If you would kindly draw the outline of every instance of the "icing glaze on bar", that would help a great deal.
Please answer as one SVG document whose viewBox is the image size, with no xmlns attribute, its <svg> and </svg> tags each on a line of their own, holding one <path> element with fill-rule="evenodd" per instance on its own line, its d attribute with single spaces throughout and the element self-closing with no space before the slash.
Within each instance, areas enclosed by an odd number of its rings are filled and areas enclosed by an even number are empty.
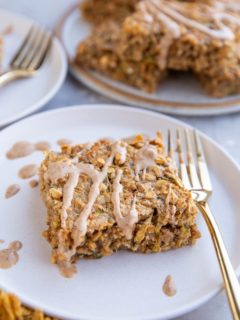
<svg viewBox="0 0 240 320">
<path fill-rule="evenodd" d="M 135 172 L 137 177 L 142 169 L 143 170 L 145 171 L 148 167 L 156 166 L 155 159 L 157 158 L 158 154 L 156 148 L 152 145 L 145 145 L 136 153 L 135 160 Z"/>
<path fill-rule="evenodd" d="M 130 240 L 132 237 L 133 230 L 135 225 L 138 221 L 138 213 L 136 209 L 136 198 L 134 197 L 130 211 L 124 216 L 123 216 L 121 212 L 120 197 L 120 193 L 122 193 L 123 189 L 123 187 L 120 181 L 121 181 L 122 173 L 123 173 L 121 169 L 117 169 L 117 172 L 116 177 L 114 181 L 113 186 L 112 200 L 114 208 L 114 214 L 118 225 L 128 240 Z"/>
<path fill-rule="evenodd" d="M 186 3 L 180 3 L 176 1 L 145 0 L 140 2 L 138 5 L 138 10 L 134 17 L 135 20 L 142 22 L 143 26 L 148 26 L 154 33 L 160 33 L 165 30 L 162 34 L 159 43 L 158 65 L 161 70 L 166 69 L 167 63 L 168 53 L 175 39 L 179 38 L 184 30 L 183 26 L 196 30 L 213 38 L 224 41 L 229 41 L 233 40 L 235 36 L 233 31 L 230 26 L 225 23 L 227 22 L 235 26 L 240 24 L 240 20 L 233 14 L 240 11 L 240 3 L 237 4 L 230 1 L 225 1 L 221 2 L 216 1 L 211 4 L 202 4 L 201 8 L 197 8 L 196 15 L 199 16 L 199 20 L 191 18 L 191 11 L 193 7 Z M 200 20 L 208 18 L 213 23 L 215 27 L 210 24 L 208 25 Z"/>
<path fill-rule="evenodd" d="M 68 179 L 63 188 L 63 202 L 61 214 L 61 227 L 66 228 L 67 210 L 71 205 L 75 189 L 78 183 L 79 177 L 81 174 L 85 174 L 91 178 L 92 182 L 88 198 L 88 202 L 80 214 L 78 218 L 75 222 L 75 227 L 78 232 L 78 236 L 85 236 L 87 229 L 87 221 L 90 214 L 93 206 L 100 192 L 99 186 L 103 182 L 107 175 L 109 166 L 111 166 L 113 162 L 114 158 L 117 153 L 120 154 L 121 163 L 124 163 L 126 159 L 126 147 L 118 143 L 114 143 L 112 148 L 112 152 L 110 156 L 106 161 L 102 171 L 96 170 L 93 165 L 80 163 L 74 165 L 73 161 L 65 162 L 53 163 L 49 165 L 48 170 L 46 174 L 46 178 L 54 182 L 55 182 L 59 179 L 62 179 L 68 175 Z"/>
<path fill-rule="evenodd" d="M 212 29 L 205 25 L 199 22 L 192 19 L 186 17 L 180 13 L 169 6 L 166 6 L 155 0 L 150 0 L 156 7 L 168 16 L 175 20 L 176 21 L 188 27 L 193 28 L 214 38 L 220 39 L 223 40 L 231 40 L 234 38 L 234 34 L 231 29 L 232 28 L 227 27 L 221 20 L 221 15 L 212 14 L 212 17 L 215 21 L 219 28 L 220 29 Z"/>
<path fill-rule="evenodd" d="M 111 200 L 113 204 L 113 212 L 118 225 L 124 235 L 128 241 L 132 239 L 135 225 L 138 221 L 139 217 L 136 205 L 137 198 L 134 196 L 132 202 L 131 207 L 127 213 L 123 214 L 121 210 L 121 202 L 120 195 L 123 191 L 123 186 L 120 181 L 123 175 L 123 170 L 121 167 L 125 162 L 127 158 L 127 144 L 123 141 L 119 141 L 111 145 L 111 154 L 106 160 L 101 172 L 91 164 L 82 163 L 76 158 L 65 161 L 54 162 L 49 164 L 46 172 L 44 178 L 55 183 L 59 180 L 66 180 L 63 189 L 63 196 L 61 212 L 61 227 L 58 232 L 58 249 L 57 247 L 58 256 L 64 257 L 62 261 L 57 261 L 61 274 L 66 277 L 70 277 L 76 272 L 76 268 L 72 265 L 72 258 L 76 253 L 78 248 L 84 240 L 87 231 L 89 215 L 93 212 L 93 207 L 100 193 L 100 186 L 108 176 L 109 167 L 113 165 L 116 155 L 121 155 L 118 159 L 119 166 L 116 168 L 115 175 L 113 182 Z M 71 248 L 66 247 L 65 238 L 65 232 L 69 227 L 67 224 L 68 210 L 71 209 L 71 205 L 74 195 L 75 189 L 78 184 L 79 178 L 83 173 L 90 178 L 92 183 L 89 192 L 87 202 L 77 218 L 76 218 L 70 231 L 73 242 Z M 156 165 L 155 160 L 158 155 L 156 147 L 152 145 L 146 144 L 140 149 L 136 151 L 134 165 L 137 180 L 140 171 Z"/>
<path fill-rule="evenodd" d="M 240 25 L 240 21 L 234 16 L 230 13 L 226 13 L 227 9 L 234 11 L 235 10 L 240 10 L 240 4 L 228 3 L 223 3 L 219 5 L 205 5 L 206 10 L 207 11 L 203 13 L 210 18 L 216 24 L 217 28 L 214 29 L 199 21 L 190 18 L 185 15 L 188 7 L 184 6 L 176 2 L 171 2 L 155 0 L 144 1 L 139 3 L 138 7 L 143 16 L 147 15 L 148 16 L 150 15 L 154 17 L 154 21 L 158 21 L 172 34 L 173 38 L 178 38 L 181 34 L 181 29 L 180 24 L 184 25 L 190 28 L 195 29 L 212 37 L 217 39 L 224 40 L 231 40 L 234 38 L 234 34 L 230 27 L 225 24 L 224 21 L 230 22 L 236 25 Z M 151 23 L 149 18 L 144 21 Z M 190 6 L 188 10 L 192 9 Z M 199 14 L 203 14 L 200 11 Z"/>
</svg>

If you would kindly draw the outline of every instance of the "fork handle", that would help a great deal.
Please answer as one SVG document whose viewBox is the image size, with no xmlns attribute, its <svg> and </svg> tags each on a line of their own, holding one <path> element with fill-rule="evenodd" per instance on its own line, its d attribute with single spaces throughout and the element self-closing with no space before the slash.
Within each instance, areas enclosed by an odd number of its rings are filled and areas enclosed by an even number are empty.
<svg viewBox="0 0 240 320">
<path fill-rule="evenodd" d="M 27 77 L 33 76 L 35 73 L 35 71 L 25 70 L 10 70 L 5 72 L 1 74 L 0 75 L 0 87 L 14 80 Z"/>
<path fill-rule="evenodd" d="M 224 281 L 226 291 L 233 318 L 235 320 L 240 320 L 240 286 L 235 272 L 232 265 L 225 246 L 217 224 L 211 211 L 207 203 L 202 202 L 198 203 L 196 202 L 197 206 L 203 215 L 208 227 L 211 237 L 213 241 L 218 260 L 220 265 L 221 270 Z"/>
</svg>

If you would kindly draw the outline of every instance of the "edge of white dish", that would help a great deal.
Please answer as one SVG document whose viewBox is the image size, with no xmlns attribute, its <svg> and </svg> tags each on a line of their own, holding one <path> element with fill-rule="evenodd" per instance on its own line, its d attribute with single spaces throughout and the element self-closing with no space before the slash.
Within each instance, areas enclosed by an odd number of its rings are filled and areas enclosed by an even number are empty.
<svg viewBox="0 0 240 320">
<path fill-rule="evenodd" d="M 193 310 L 199 307 L 208 301 L 216 295 L 222 290 L 222 286 L 218 286 L 218 287 L 208 294 L 204 295 L 204 297 L 196 300 L 195 302 L 185 306 L 177 309 L 169 315 L 169 313 L 158 315 L 160 314 L 150 314 L 146 317 L 142 317 L 141 320 L 151 320 L 168 319 L 180 316 Z M 111 105 L 100 104 L 86 105 L 81 105 L 66 106 L 35 115 L 33 115 L 13 125 L 16 126 L 31 121 L 32 119 L 44 117 L 47 115 L 45 114 L 53 113 L 57 114 L 63 111 L 71 112 L 73 110 L 81 108 L 98 108 L 102 106 L 106 109 L 119 108 L 117 109 L 126 108 L 131 110 L 135 108 L 129 106 L 125 106 L 110 104 Z M 235 168 L 240 172 L 240 167 L 238 163 L 234 160 L 232 156 L 210 137 L 200 131 L 200 136 L 207 140 L 222 152 L 225 156 L 229 158 Z M 166 119 L 170 119 L 179 125 L 184 126 L 190 129 L 194 127 L 184 123 L 183 121 L 177 120 L 167 115 L 159 114 L 155 111 L 150 111 L 145 109 L 137 110 L 142 113 L 147 113 L 151 112 L 161 117 Z M 68 319 L 70 317 L 75 320 L 79 319 L 90 320 L 95 320 L 95 318 L 90 316 L 84 315 L 77 319 L 75 315 L 66 314 L 62 313 L 61 317 Z M 37 308 L 37 303 L 28 299 L 28 298 L 21 297 L 23 303 L 27 306 L 33 308 Z M 57 313 L 49 308 L 47 308 L 43 311 L 47 314 L 52 316 L 59 317 Z M 135 316 L 131 316 L 124 319 L 126 320 L 139 320 L 139 317 Z M 236 269 L 236 273 L 239 277 L 240 273 L 240 264 Z M 11 126 L 8 127 L 1 132 L 7 133 L 7 131 L 11 129 Z M 103 316 L 102 318 L 98 318 L 98 320 L 105 320 Z M 3 286 L 0 287 L 4 290 L 7 291 Z"/>
</svg>

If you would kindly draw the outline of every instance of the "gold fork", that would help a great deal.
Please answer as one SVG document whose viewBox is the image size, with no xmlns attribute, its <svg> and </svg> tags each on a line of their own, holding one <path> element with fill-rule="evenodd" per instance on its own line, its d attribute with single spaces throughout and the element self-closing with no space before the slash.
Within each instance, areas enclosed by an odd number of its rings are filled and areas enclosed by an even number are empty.
<svg viewBox="0 0 240 320">
<path fill-rule="evenodd" d="M 51 46 L 52 38 L 51 33 L 41 28 L 36 26 L 32 26 L 26 36 L 10 63 L 8 70 L 0 75 L 0 86 L 20 78 L 30 77 L 35 75 L 43 63 L 48 53 Z"/>
<path fill-rule="evenodd" d="M 177 159 L 180 178 L 186 188 L 191 191 L 192 196 L 198 208 L 202 214 L 210 232 L 211 236 L 219 262 L 231 311 L 234 320 L 240 320 L 240 286 L 229 257 L 217 224 L 207 202 L 212 193 L 212 186 L 199 135 L 196 131 L 194 131 L 195 158 L 191 142 L 190 131 L 187 129 L 181 135 L 179 130 L 176 131 L 176 151 L 178 153 L 178 159 Z M 174 160 L 173 138 L 170 130 L 168 132 L 168 155 Z M 183 147 L 186 146 L 186 153 L 184 154 Z M 195 158 L 196 158 L 198 165 L 197 167 L 195 166 Z"/>
</svg>

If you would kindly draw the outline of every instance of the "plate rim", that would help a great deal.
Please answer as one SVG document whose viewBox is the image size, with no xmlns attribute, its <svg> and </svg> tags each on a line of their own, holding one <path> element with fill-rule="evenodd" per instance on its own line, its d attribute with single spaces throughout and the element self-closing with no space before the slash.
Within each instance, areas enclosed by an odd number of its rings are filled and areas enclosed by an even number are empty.
<svg viewBox="0 0 240 320">
<path fill-rule="evenodd" d="M 46 105 L 56 94 L 59 90 L 63 84 L 67 74 L 68 68 L 66 53 L 61 43 L 55 35 L 53 38 L 53 44 L 58 52 L 60 61 L 61 67 L 58 79 L 54 84 L 51 90 L 48 90 L 46 94 L 40 99 L 34 103 L 28 108 L 9 117 L 4 120 L 0 120 L 0 128 L 12 123 L 23 118 L 28 115 L 40 109 Z M 19 13 L 15 11 L 0 8 L 0 14 L 17 16 L 19 18 L 32 23 L 36 23 L 36 21 L 23 14 Z"/>
<path fill-rule="evenodd" d="M 166 113 L 189 116 L 201 116 L 218 115 L 239 112 L 240 110 L 240 97 L 231 99 L 231 101 L 224 101 L 204 103 L 188 103 L 156 99 L 149 97 L 140 96 L 133 92 L 128 92 L 123 89 L 125 88 L 118 87 L 106 82 L 95 76 L 93 72 L 84 69 L 74 64 L 70 56 L 63 38 L 63 33 L 65 25 L 69 18 L 78 8 L 80 4 L 74 4 L 68 7 L 57 22 L 54 31 L 55 35 L 61 42 L 67 56 L 71 73 L 76 79 L 91 89 L 107 97 L 126 104 L 139 107 Z"/>
<path fill-rule="evenodd" d="M 166 119 L 174 124 L 186 127 L 192 129 L 193 127 L 185 122 L 152 110 L 142 109 L 137 109 L 131 106 L 120 105 L 116 104 L 106 104 L 95 104 L 89 105 L 85 104 L 81 105 L 70 105 L 33 115 L 9 126 L 0 132 L 0 140 L 2 135 L 4 135 L 11 131 L 13 127 L 17 126 L 21 126 L 34 120 L 38 118 L 44 118 L 50 114 L 48 113 L 57 115 L 63 112 L 80 111 L 78 112 L 84 111 L 81 109 L 89 109 L 104 108 L 105 110 L 109 109 L 113 110 L 114 109 L 122 110 L 120 109 L 125 108 L 127 110 L 148 114 L 150 113 L 154 115 L 159 118 Z M 158 315 L 160 314 L 151 314 L 147 316 L 142 317 L 141 320 L 150 320 L 171 319 L 175 317 L 183 315 L 196 309 L 210 300 L 220 292 L 224 288 L 220 285 L 215 287 L 211 292 L 198 299 L 196 299 L 194 303 L 191 302 L 174 310 L 174 312 Z M 240 173 L 240 166 L 236 160 L 220 145 L 216 142 L 210 137 L 202 132 L 203 131 L 198 131 L 201 137 L 202 137 L 212 144 L 215 148 L 219 149 L 230 161 L 235 169 Z M 60 318 L 63 318 L 75 320 L 105 320 L 104 316 L 96 318 L 97 317 L 86 315 L 81 315 L 81 317 L 77 317 L 68 313 L 61 312 Z M 28 298 L 22 296 L 21 300 L 23 304 L 32 308 L 39 308 L 36 302 Z M 59 315 L 50 307 L 46 307 L 48 308 L 44 308 L 44 312 L 49 315 L 59 317 Z M 124 319 L 128 320 L 139 320 L 139 316 L 130 316 Z M 237 276 L 240 276 L 240 261 L 239 264 L 235 270 Z M 9 290 L 4 286 L 0 284 L 0 287 L 5 291 Z M 118 320 L 121 318 L 117 318 Z"/>
</svg>

